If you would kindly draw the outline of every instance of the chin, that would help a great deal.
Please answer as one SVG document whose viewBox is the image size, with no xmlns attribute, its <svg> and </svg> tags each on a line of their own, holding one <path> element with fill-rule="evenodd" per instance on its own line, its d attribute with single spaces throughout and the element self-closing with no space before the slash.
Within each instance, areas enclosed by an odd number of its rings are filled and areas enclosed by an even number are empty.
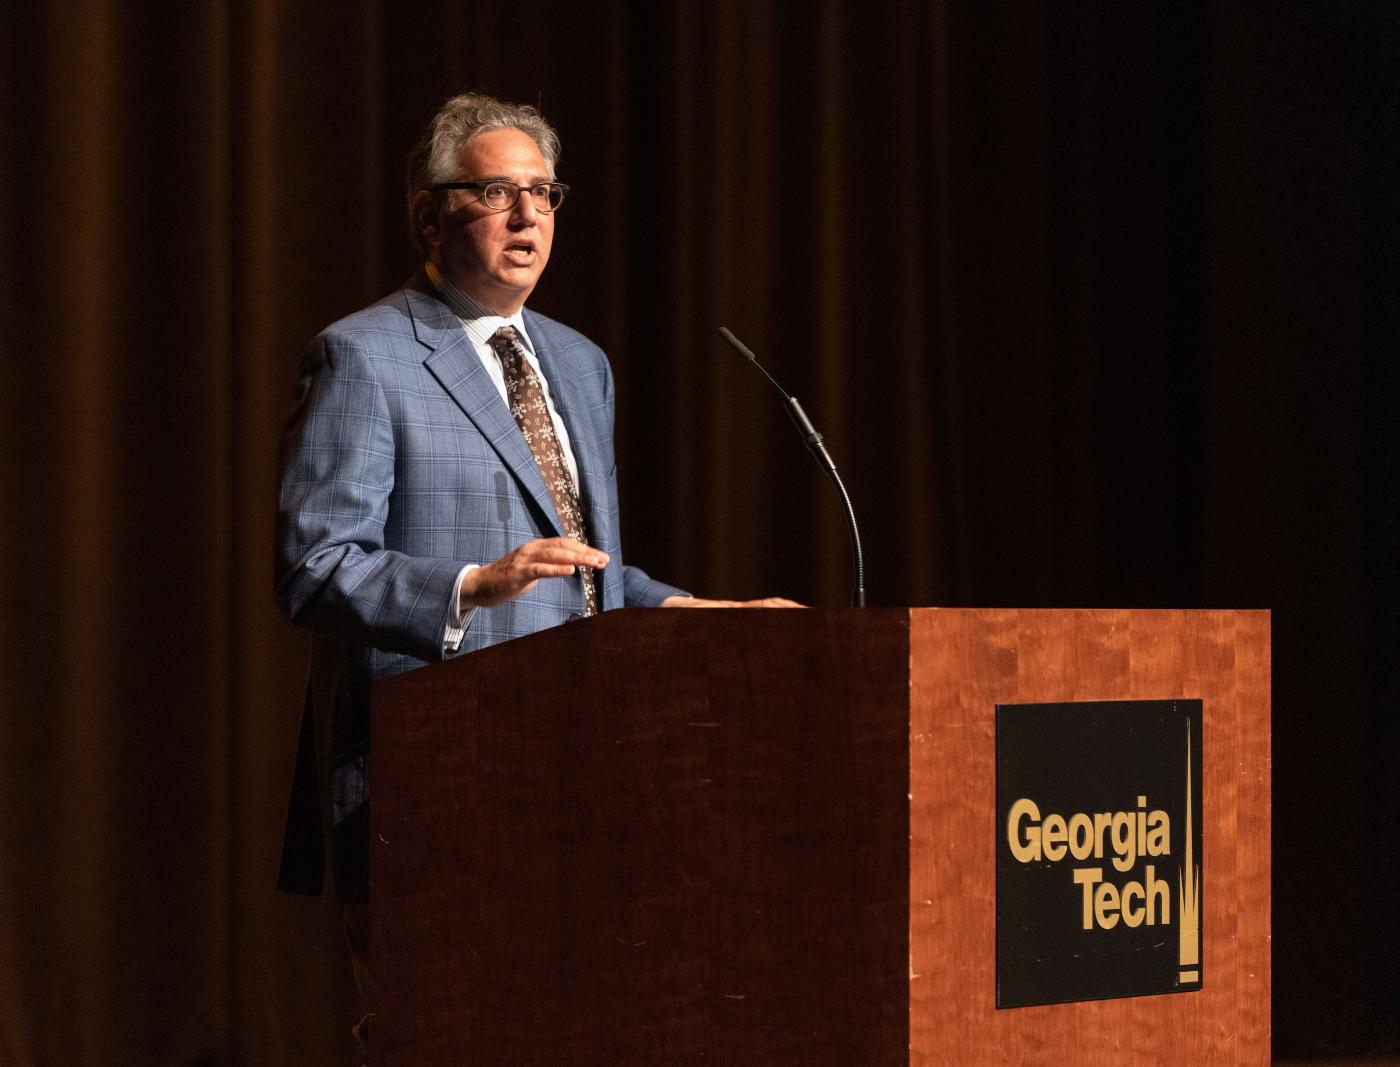
<svg viewBox="0 0 1400 1067">
<path fill-rule="evenodd" d="M 497 283 L 502 290 L 518 294 L 523 299 L 534 289 L 539 277 L 539 272 L 507 272 L 497 276 Z"/>
</svg>

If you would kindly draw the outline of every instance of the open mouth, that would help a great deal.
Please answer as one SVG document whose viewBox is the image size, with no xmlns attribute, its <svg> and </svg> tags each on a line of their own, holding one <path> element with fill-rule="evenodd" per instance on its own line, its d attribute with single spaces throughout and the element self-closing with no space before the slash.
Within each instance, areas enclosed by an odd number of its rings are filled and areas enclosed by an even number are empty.
<svg viewBox="0 0 1400 1067">
<path fill-rule="evenodd" d="M 528 258 L 533 256 L 535 252 L 535 246 L 533 242 L 527 241 L 516 241 L 506 245 L 505 252 L 509 255 L 520 258 Z"/>
</svg>

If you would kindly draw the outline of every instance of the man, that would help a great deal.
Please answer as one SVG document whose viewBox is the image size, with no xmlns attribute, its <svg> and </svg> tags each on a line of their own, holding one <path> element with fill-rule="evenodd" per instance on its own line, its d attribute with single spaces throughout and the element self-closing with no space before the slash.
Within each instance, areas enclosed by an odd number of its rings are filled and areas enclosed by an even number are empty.
<svg viewBox="0 0 1400 1067">
<path fill-rule="evenodd" d="M 408 205 L 411 235 L 425 262 L 404 288 L 331 326 L 315 339 L 304 357 L 284 456 L 277 532 L 276 595 L 283 612 L 315 634 L 280 888 L 360 902 L 367 884 L 367 752 L 370 685 L 381 678 L 594 613 L 624 606 L 737 606 L 734 602 L 698 600 L 623 563 L 613 450 L 613 378 L 604 353 L 584 336 L 524 307 L 549 260 L 557 214 L 569 187 L 557 181 L 558 137 L 537 110 L 468 94 L 446 102 L 409 158 Z M 743 606 L 790 605 L 771 598 Z"/>
</svg>

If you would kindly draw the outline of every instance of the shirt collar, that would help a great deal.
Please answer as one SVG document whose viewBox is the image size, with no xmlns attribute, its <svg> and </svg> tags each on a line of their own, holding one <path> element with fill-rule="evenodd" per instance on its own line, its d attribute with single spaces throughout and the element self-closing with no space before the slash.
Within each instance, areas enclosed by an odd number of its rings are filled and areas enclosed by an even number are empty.
<svg viewBox="0 0 1400 1067">
<path fill-rule="evenodd" d="M 469 336 L 480 349 L 487 349 L 491 337 L 504 326 L 512 326 L 517 330 L 528 352 L 534 354 L 533 345 L 525 328 L 523 317 L 523 306 L 510 316 L 504 317 L 494 314 L 470 294 L 451 283 L 430 260 L 424 260 L 427 277 L 448 306 L 459 319 Z"/>
</svg>

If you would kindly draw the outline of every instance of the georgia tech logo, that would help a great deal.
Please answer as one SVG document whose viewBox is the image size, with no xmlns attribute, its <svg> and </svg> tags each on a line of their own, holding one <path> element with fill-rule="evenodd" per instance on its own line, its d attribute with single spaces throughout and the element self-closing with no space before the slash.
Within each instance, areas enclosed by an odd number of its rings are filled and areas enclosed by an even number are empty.
<svg viewBox="0 0 1400 1067">
<path fill-rule="evenodd" d="M 1158 875 L 1159 861 L 1171 856 L 1171 824 L 1167 811 L 1149 807 L 1146 795 L 1137 795 L 1135 809 L 1110 812 L 1044 813 L 1033 798 L 1021 797 L 1011 805 L 1005 830 L 1010 854 L 1021 864 L 1075 862 L 1070 878 L 1079 889 L 1081 929 L 1113 930 L 1120 922 L 1127 927 L 1168 925 L 1172 922 L 1171 882 Z M 1198 982 L 1200 877 L 1192 852 L 1193 813 L 1190 751 L 1190 727 L 1187 723 L 1185 797 L 1185 855 L 1176 877 L 1179 942 L 1180 982 Z M 1129 874 L 1142 864 L 1141 877 L 1118 882 L 1105 873 L 1104 859 L 1120 875 Z"/>
<path fill-rule="evenodd" d="M 1200 990 L 1202 982 L 1203 804 L 1211 798 L 1202 790 L 1204 705 L 1200 699 L 1183 697 L 1152 700 L 1079 701 L 996 705 L 995 819 L 986 827 L 995 841 L 996 1001 L 998 1009 Z"/>
<path fill-rule="evenodd" d="M 1021 863 L 1063 861 L 1067 855 L 1078 861 L 1101 859 L 1111 850 L 1111 865 L 1120 873 L 1129 873 L 1142 859 L 1170 855 L 1170 820 L 1165 810 L 1146 811 L 1146 796 L 1137 796 L 1137 811 L 1076 813 L 1068 818 L 1054 812 L 1044 817 L 1034 799 L 1020 798 L 1012 805 L 1008 821 L 1007 839 L 1012 855 Z M 1128 927 L 1171 923 L 1169 883 L 1157 877 L 1155 865 L 1148 863 L 1141 881 L 1128 881 L 1119 886 L 1105 879 L 1103 866 L 1078 866 L 1072 872 L 1073 883 L 1082 886 L 1082 928 L 1112 929 L 1121 920 Z"/>
</svg>

